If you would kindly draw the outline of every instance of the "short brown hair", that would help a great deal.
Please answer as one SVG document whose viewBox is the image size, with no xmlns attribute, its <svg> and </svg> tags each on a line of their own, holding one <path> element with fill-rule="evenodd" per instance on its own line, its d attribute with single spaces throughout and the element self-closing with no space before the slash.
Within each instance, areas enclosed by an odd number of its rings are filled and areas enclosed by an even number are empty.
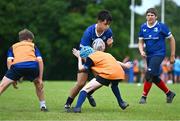
<svg viewBox="0 0 180 121">
<path fill-rule="evenodd" d="M 99 12 L 97 16 L 97 19 L 101 21 L 107 20 L 108 24 L 109 23 L 112 21 L 112 17 L 109 11 L 105 10 L 103 10 Z"/>
<path fill-rule="evenodd" d="M 28 29 L 24 29 L 20 31 L 19 34 L 19 39 L 20 41 L 25 40 L 31 39 L 32 41 L 34 38 L 34 34 L 30 31 Z"/>
<path fill-rule="evenodd" d="M 146 15 L 149 13 L 153 13 L 156 17 L 157 15 L 157 10 L 154 8 L 150 8 L 146 11 Z"/>
</svg>

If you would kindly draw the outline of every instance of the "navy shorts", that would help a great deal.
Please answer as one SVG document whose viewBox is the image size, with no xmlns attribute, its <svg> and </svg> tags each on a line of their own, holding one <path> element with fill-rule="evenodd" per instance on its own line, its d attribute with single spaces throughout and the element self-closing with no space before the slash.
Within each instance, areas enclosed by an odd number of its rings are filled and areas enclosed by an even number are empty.
<svg viewBox="0 0 180 121">
<path fill-rule="evenodd" d="M 21 68 L 15 67 L 13 64 L 10 69 L 6 72 L 5 76 L 10 79 L 16 81 L 17 81 L 22 77 L 25 79 L 32 81 L 39 76 L 39 67 L 33 68 Z"/>
<path fill-rule="evenodd" d="M 121 80 L 120 79 L 116 80 L 111 80 L 103 78 L 97 75 L 96 77 L 96 81 L 103 85 L 108 86 L 109 86 L 110 82 L 112 85 L 118 85 L 118 84 Z"/>
<path fill-rule="evenodd" d="M 153 75 L 154 76 L 159 76 L 160 74 L 160 67 L 162 62 L 164 58 L 164 56 L 154 56 L 152 57 L 148 57 L 147 60 L 147 65 L 148 69 L 147 67 L 147 72 Z"/>
</svg>

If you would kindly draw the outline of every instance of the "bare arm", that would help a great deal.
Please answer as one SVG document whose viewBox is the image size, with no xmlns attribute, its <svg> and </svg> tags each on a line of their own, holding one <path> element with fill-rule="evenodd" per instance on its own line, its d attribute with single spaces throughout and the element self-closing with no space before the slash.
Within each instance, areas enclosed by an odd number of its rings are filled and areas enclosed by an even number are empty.
<svg viewBox="0 0 180 121">
<path fill-rule="evenodd" d="M 146 57 L 146 53 L 144 51 L 144 40 L 143 39 L 139 39 L 139 41 L 138 45 L 140 53 L 142 57 Z"/>
<path fill-rule="evenodd" d="M 81 72 L 85 71 L 85 69 L 83 65 L 82 64 L 82 58 L 80 57 L 78 57 L 78 70 Z"/>
<path fill-rule="evenodd" d="M 79 50 L 78 50 L 74 48 L 73 48 L 72 52 L 74 53 L 72 54 L 78 58 L 78 69 L 80 72 L 85 71 L 85 69 L 82 63 L 82 57 L 81 59 L 80 54 Z"/>
<path fill-rule="evenodd" d="M 40 89 L 43 89 L 43 78 L 44 64 L 42 58 L 38 58 L 37 60 L 39 65 L 39 75 L 36 80 L 38 81 L 36 82 L 40 83 L 38 85 Z"/>
<path fill-rule="evenodd" d="M 174 36 L 173 35 L 169 38 L 170 44 L 171 53 L 170 58 L 170 62 L 173 63 L 175 62 L 175 52 L 176 48 Z"/>
<path fill-rule="evenodd" d="M 43 74 L 44 68 L 44 64 L 42 59 L 40 59 L 39 61 L 38 59 L 39 67 L 39 77 L 37 77 L 41 80 L 43 80 Z"/>
<path fill-rule="evenodd" d="M 109 38 L 106 43 L 108 47 L 112 47 L 113 43 L 113 38 Z"/>
<path fill-rule="evenodd" d="M 132 68 L 132 63 L 130 62 L 123 63 L 119 61 L 117 61 L 122 67 L 126 69 L 127 68 L 128 70 L 131 66 Z"/>
<path fill-rule="evenodd" d="M 11 66 L 13 62 L 13 60 L 12 59 L 7 59 L 7 67 L 9 70 Z"/>
</svg>

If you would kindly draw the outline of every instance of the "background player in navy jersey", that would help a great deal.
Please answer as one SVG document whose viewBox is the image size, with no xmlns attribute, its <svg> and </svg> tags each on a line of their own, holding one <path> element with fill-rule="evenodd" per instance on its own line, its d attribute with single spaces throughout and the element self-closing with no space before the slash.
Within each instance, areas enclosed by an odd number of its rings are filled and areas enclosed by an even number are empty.
<svg viewBox="0 0 180 121">
<path fill-rule="evenodd" d="M 2 80 L 0 84 L 0 95 L 7 89 L 9 85 L 13 84 L 14 88 L 17 88 L 17 81 L 22 77 L 28 80 L 33 81 L 36 88 L 36 93 L 40 102 L 40 107 L 41 111 L 48 111 L 46 107 L 44 95 L 43 84 L 43 67 L 44 67 L 42 58 L 39 50 L 35 45 L 33 42 L 34 36 L 34 34 L 30 31 L 26 29 L 25 29 L 19 32 L 19 40 L 20 42 L 13 44 L 11 48 L 8 50 L 7 61 L 8 70 Z"/>
<path fill-rule="evenodd" d="M 111 47 L 113 42 L 112 34 L 112 30 L 109 27 L 112 20 L 112 17 L 108 10 L 103 10 L 99 12 L 97 18 L 97 23 L 90 26 L 86 29 L 81 39 L 80 44 L 80 48 L 84 46 L 92 46 L 93 41 L 98 38 L 100 38 L 105 42 L 106 46 L 106 48 L 109 47 Z M 84 72 L 78 72 L 77 77 L 77 82 L 75 86 L 71 89 L 70 94 L 65 104 L 65 109 L 69 109 L 74 99 L 85 84 L 87 79 L 88 79 L 88 73 Z M 95 107 L 96 105 L 95 101 L 91 95 L 93 91 L 89 93 L 88 93 L 87 97 L 91 105 L 91 106 Z"/>
<path fill-rule="evenodd" d="M 151 89 L 152 83 L 155 83 L 167 96 L 167 103 L 172 103 L 175 93 L 171 91 L 159 77 L 160 73 L 160 65 L 164 58 L 166 53 L 166 44 L 165 40 L 166 38 L 169 40 L 170 44 L 171 53 L 170 58 L 170 62 L 173 63 L 174 63 L 175 59 L 175 40 L 169 29 L 166 25 L 162 23 L 157 21 L 157 10 L 154 8 L 149 8 L 146 12 L 146 18 L 147 22 L 141 25 L 139 35 L 139 50 L 142 57 L 146 58 L 147 62 L 147 69 L 145 77 L 144 87 L 142 96 L 139 103 L 142 104 L 146 103 L 146 99 L 149 91 Z M 145 51 L 144 48 L 144 43 L 145 45 Z"/>
</svg>

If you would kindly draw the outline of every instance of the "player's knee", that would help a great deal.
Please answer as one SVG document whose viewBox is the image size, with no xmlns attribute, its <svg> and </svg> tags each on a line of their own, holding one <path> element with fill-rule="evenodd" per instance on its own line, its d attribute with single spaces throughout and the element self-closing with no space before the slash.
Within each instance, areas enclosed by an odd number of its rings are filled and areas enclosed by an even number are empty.
<svg viewBox="0 0 180 121">
<path fill-rule="evenodd" d="M 83 82 L 79 82 L 75 84 L 77 85 L 76 86 L 81 89 L 84 87 L 85 83 Z"/>
<path fill-rule="evenodd" d="M 153 75 L 151 73 L 147 72 L 146 71 L 145 77 L 146 81 L 151 82 L 153 81 Z"/>
<path fill-rule="evenodd" d="M 119 82 L 117 81 L 115 81 L 111 83 L 111 87 L 115 87 L 118 86 Z"/>
<path fill-rule="evenodd" d="M 153 78 L 153 82 L 156 83 L 160 83 L 161 79 L 160 80 L 159 76 L 154 76 Z"/>
<path fill-rule="evenodd" d="M 40 83 L 37 81 L 34 82 L 36 89 L 41 90 L 42 90 L 44 86 L 43 83 Z"/>
<path fill-rule="evenodd" d="M 87 86 L 87 85 L 81 89 L 87 92 L 87 93 L 91 92 L 94 88 L 94 86 Z"/>
<path fill-rule="evenodd" d="M 84 88 L 80 91 L 84 91 L 88 93 L 89 92 L 87 88 Z"/>
</svg>

